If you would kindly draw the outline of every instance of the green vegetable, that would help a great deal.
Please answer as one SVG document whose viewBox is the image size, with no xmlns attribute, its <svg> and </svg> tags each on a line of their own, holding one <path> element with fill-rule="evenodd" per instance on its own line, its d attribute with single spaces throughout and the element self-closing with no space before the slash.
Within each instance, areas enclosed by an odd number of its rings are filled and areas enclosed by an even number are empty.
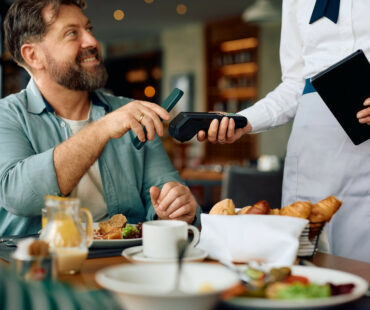
<svg viewBox="0 0 370 310">
<path fill-rule="evenodd" d="M 128 224 L 123 228 L 122 229 L 122 235 L 123 239 L 126 239 L 132 237 L 132 235 L 137 234 L 135 233 L 139 233 L 139 230 L 135 227 Z"/>
<path fill-rule="evenodd" d="M 265 273 L 263 271 L 259 270 L 249 267 L 243 272 L 251 279 L 254 280 L 260 280 L 264 279 L 265 275 Z"/>
<path fill-rule="evenodd" d="M 330 286 L 327 284 L 324 285 L 312 284 L 305 285 L 300 283 L 295 283 L 287 286 L 278 291 L 276 298 L 281 299 L 300 299 L 321 298 L 330 297 L 331 293 L 330 290 Z"/>
</svg>

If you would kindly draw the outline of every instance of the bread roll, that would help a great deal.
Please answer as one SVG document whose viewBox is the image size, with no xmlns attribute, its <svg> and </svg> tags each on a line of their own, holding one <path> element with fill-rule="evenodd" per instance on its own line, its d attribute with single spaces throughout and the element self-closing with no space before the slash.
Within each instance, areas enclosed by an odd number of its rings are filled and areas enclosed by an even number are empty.
<svg viewBox="0 0 370 310">
<path fill-rule="evenodd" d="M 247 214 L 268 214 L 270 209 L 269 203 L 265 200 L 261 200 L 254 204 L 247 212 Z"/>
<path fill-rule="evenodd" d="M 230 199 L 225 199 L 221 201 L 220 201 L 213 206 L 209 213 L 209 214 L 218 215 L 235 215 L 235 207 L 234 202 Z"/>
<path fill-rule="evenodd" d="M 125 226 L 127 222 L 127 218 L 122 214 L 115 214 L 114 217 L 113 215 L 109 221 L 110 225 L 115 228 L 121 228 Z"/>
<path fill-rule="evenodd" d="M 336 213 L 340 206 L 341 206 L 342 202 L 332 195 L 318 202 L 312 206 L 312 210 L 309 218 L 310 222 L 316 223 L 321 222 L 325 222 L 330 221 L 331 217 Z"/>
<path fill-rule="evenodd" d="M 237 215 L 243 215 L 247 214 L 248 210 L 253 207 L 251 206 L 246 206 L 244 207 L 237 212 Z"/>
<path fill-rule="evenodd" d="M 126 225 L 127 221 L 127 219 L 124 215 L 120 214 L 117 214 L 113 216 L 107 221 L 101 222 L 99 223 L 99 227 L 100 231 L 104 234 L 108 233 L 114 229 L 115 228 L 122 228 Z"/>
<path fill-rule="evenodd" d="M 289 216 L 307 219 L 310 215 L 312 209 L 312 205 L 310 201 L 296 201 L 290 205 L 283 207 L 280 211 L 280 215 Z"/>
</svg>

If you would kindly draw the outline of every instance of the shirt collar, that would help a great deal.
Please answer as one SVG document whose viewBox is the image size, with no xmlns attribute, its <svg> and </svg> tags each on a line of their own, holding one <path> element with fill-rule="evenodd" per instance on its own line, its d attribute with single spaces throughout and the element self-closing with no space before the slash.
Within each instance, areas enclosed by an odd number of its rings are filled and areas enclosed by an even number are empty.
<svg viewBox="0 0 370 310">
<path fill-rule="evenodd" d="M 54 109 L 42 95 L 39 90 L 33 78 L 31 78 L 27 86 L 26 90 L 28 102 L 27 103 L 28 107 L 27 108 L 28 112 L 35 114 L 40 114 L 45 111 L 53 113 Z M 107 104 L 102 96 L 99 96 L 97 92 L 92 92 L 88 94 L 93 105 L 100 106 L 104 108 L 108 112 L 110 112 L 110 108 L 108 104 Z"/>
</svg>

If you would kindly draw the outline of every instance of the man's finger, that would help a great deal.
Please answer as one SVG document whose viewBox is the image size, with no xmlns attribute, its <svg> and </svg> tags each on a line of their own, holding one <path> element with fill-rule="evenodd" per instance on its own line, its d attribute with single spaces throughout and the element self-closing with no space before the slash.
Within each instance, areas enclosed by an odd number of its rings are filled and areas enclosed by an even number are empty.
<svg viewBox="0 0 370 310">
<path fill-rule="evenodd" d="M 150 193 L 151 199 L 153 206 L 158 206 L 158 200 L 160 196 L 161 191 L 158 187 L 154 186 L 153 185 L 150 189 Z"/>
<path fill-rule="evenodd" d="M 187 205 L 186 205 L 184 206 L 183 206 L 177 209 L 169 215 L 169 218 L 172 219 L 186 215 L 190 212 L 189 211 L 187 207 Z"/>
</svg>

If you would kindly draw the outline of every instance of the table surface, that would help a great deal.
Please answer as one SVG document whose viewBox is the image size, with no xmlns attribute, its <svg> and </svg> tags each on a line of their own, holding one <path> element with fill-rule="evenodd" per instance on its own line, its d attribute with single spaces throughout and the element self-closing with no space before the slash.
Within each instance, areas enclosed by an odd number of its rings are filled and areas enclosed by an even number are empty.
<svg viewBox="0 0 370 310">
<path fill-rule="evenodd" d="M 119 264 L 130 263 L 123 257 L 119 256 L 117 257 L 110 257 L 89 259 L 84 262 L 81 272 L 75 275 L 63 275 L 59 276 L 59 280 L 75 285 L 80 285 L 88 288 L 95 289 L 100 287 L 95 280 L 95 273 L 99 270 L 105 267 Z M 316 266 L 339 270 L 352 273 L 362 277 L 370 283 L 370 263 L 361 262 L 332 255 L 318 252 L 313 258 L 308 261 L 312 262 Z M 210 260 L 206 260 L 205 263 L 215 263 L 215 261 Z"/>
<path fill-rule="evenodd" d="M 61 275 L 57 278 L 62 282 L 68 283 L 81 288 L 94 290 L 102 288 L 95 282 L 95 275 L 98 270 L 113 265 L 129 263 L 128 260 L 121 256 L 117 256 L 113 257 L 108 257 L 88 259 L 84 262 L 80 273 L 73 275 Z M 370 263 L 362 262 L 332 255 L 318 252 L 309 261 L 315 265 L 321 267 L 339 270 L 352 273 L 362 277 L 370 283 Z M 366 296 L 362 298 L 350 303 L 329 308 L 335 310 L 370 310 L 370 298 Z M 221 301 L 214 310 L 238 310 L 243 309 Z M 218 263 L 215 261 L 206 259 L 204 263 Z M 0 261 L 5 262 L 4 260 L 0 259 Z"/>
</svg>

